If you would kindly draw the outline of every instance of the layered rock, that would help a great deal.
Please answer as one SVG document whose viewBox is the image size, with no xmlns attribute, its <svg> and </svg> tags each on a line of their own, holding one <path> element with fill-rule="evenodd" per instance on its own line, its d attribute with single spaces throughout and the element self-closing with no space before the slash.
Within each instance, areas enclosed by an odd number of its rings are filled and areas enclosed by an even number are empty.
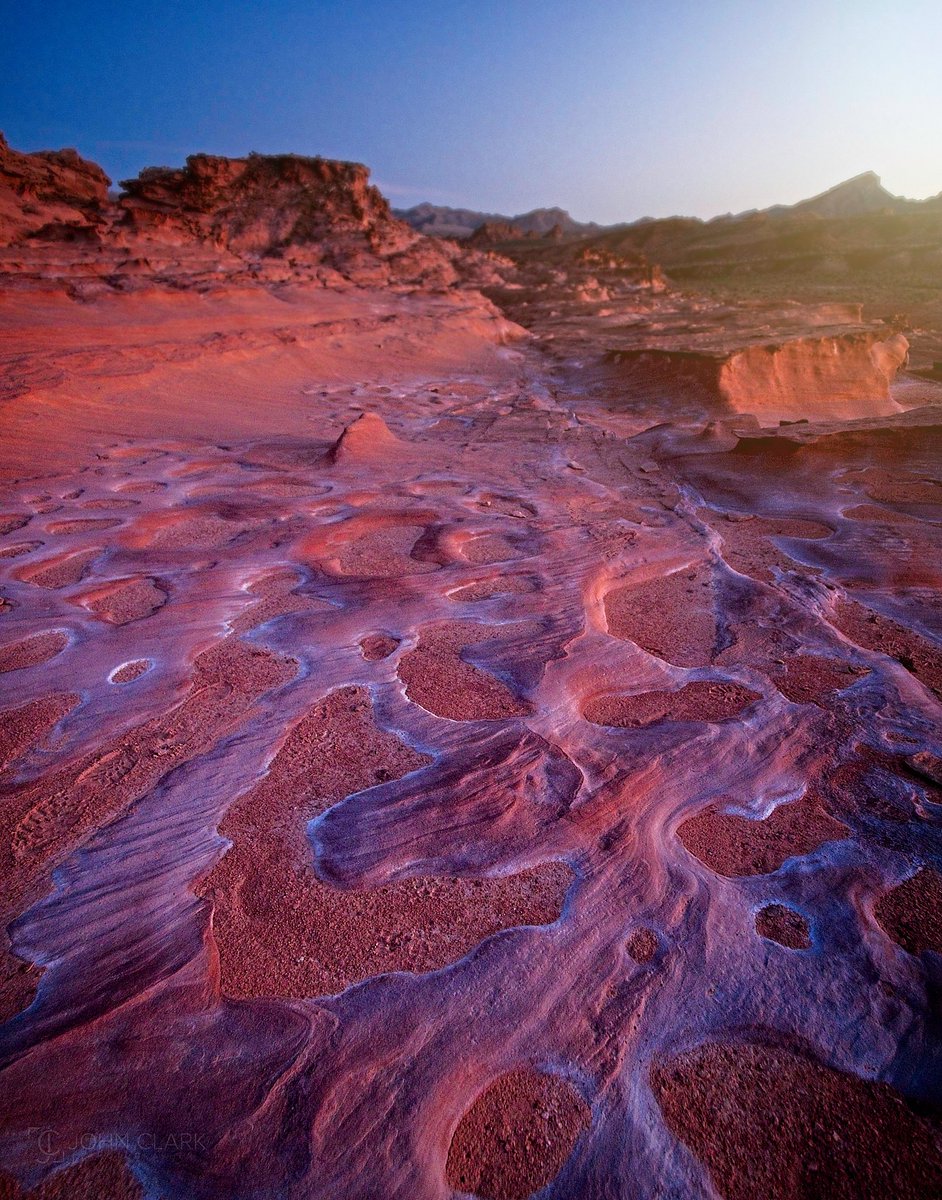
<svg viewBox="0 0 942 1200">
<path fill-rule="evenodd" d="M 291 272 L 318 267 L 358 283 L 380 285 L 398 282 L 445 288 L 458 280 L 448 248 L 421 238 L 393 216 L 386 200 L 369 181 L 369 170 L 361 164 L 292 155 L 265 156 L 253 154 L 241 159 L 194 154 L 181 169 L 148 168 L 138 178 L 124 181 L 120 205 L 132 230 L 160 243 L 196 243 L 235 255 L 242 260 L 280 260 Z M 325 282 L 340 281 L 323 275 Z"/>
<path fill-rule="evenodd" d="M 93 226 L 107 202 L 110 179 L 99 166 L 84 159 L 73 149 L 24 153 L 13 150 L 0 133 L 0 246 L 9 245 L 39 232 L 53 237 L 62 235 L 62 227 L 84 230 Z"/>
<path fill-rule="evenodd" d="M 227 282 L 310 283 L 332 286 L 418 286 L 440 290 L 461 282 L 490 282 L 493 271 L 484 254 L 463 254 L 454 243 L 424 238 L 395 217 L 362 164 L 292 155 L 225 157 L 201 154 L 190 156 L 182 168 L 151 167 L 125 182 L 118 201 L 108 199 L 108 176 L 70 150 L 21 155 L 0 141 L 0 250 L 0 274 L 17 282 L 67 280 L 87 299 L 89 288 L 129 290 L 154 282 L 204 290 Z"/>
<path fill-rule="evenodd" d="M 388 254 L 403 250 L 416 240 L 407 227 L 393 218 L 387 201 L 369 181 L 369 170 L 361 164 L 290 155 L 229 158 L 201 154 L 189 156 L 183 169 L 148 167 L 137 178 L 122 181 L 121 206 L 134 226 L 179 237 L 203 239 L 238 253 L 269 255 L 318 244 L 342 234 L 363 236 L 375 252 Z"/>
<path fill-rule="evenodd" d="M 890 397 L 890 384 L 907 357 L 908 341 L 900 333 L 884 339 L 872 331 L 817 338 L 804 338 L 778 345 L 748 347 L 731 355 L 720 367 L 718 379 L 719 393 L 736 412 L 751 412 L 771 420 L 829 418 L 854 419 L 859 417 L 885 415 L 898 409 Z"/>
<path fill-rule="evenodd" d="M 888 336 L 875 331 L 857 330 L 817 336 L 801 336 L 779 342 L 738 345 L 727 350 L 643 348 L 612 352 L 609 360 L 625 365 L 648 378 L 683 380 L 698 387 L 706 403 L 712 398 L 733 412 L 755 414 L 761 421 L 848 419 L 887 415 L 900 410 L 890 396 L 890 386 L 907 358 L 909 343 L 901 333 Z"/>
</svg>

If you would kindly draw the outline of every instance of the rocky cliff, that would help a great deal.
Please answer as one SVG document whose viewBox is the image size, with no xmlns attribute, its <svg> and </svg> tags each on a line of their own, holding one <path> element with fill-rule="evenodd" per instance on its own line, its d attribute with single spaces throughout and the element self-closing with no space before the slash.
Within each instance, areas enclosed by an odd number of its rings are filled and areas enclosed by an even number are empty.
<svg viewBox="0 0 942 1200">
<path fill-rule="evenodd" d="M 361 164 L 290 155 L 229 158 L 199 154 L 188 157 L 184 168 L 147 168 L 135 179 L 124 180 L 120 204 L 131 224 L 149 231 L 161 230 L 174 237 L 208 239 L 220 247 L 242 253 L 270 255 L 320 244 L 339 235 L 362 236 L 375 251 L 386 254 L 403 250 L 415 242 L 414 234 L 391 214 L 388 202 L 370 182 L 368 169 Z"/>
<path fill-rule="evenodd" d="M 90 227 L 97 219 L 108 202 L 109 178 L 99 166 L 82 158 L 74 149 L 21 153 L 12 149 L 0 132 L 0 247 L 28 237 L 50 226 L 65 225 L 80 228 Z"/>
<path fill-rule="evenodd" d="M 903 335 L 859 328 L 806 333 L 778 341 L 733 344 L 728 347 L 668 348 L 645 346 L 635 349 L 609 351 L 608 360 L 625 370 L 625 379 L 649 387 L 672 388 L 676 396 L 697 397 L 705 406 L 713 403 L 729 413 L 754 415 L 763 426 L 798 420 L 852 420 L 890 415 L 901 410 L 891 395 L 891 385 L 908 358 L 909 342 Z"/>
<path fill-rule="evenodd" d="M 11 281 L 66 281 L 81 290 L 109 287 L 129 290 L 153 282 L 181 287 L 216 287 L 225 282 L 310 283 L 341 287 L 346 285 L 445 288 L 461 283 L 488 283 L 492 274 L 485 255 L 461 253 L 453 243 L 424 238 L 395 216 L 361 164 L 292 155 L 232 157 L 191 155 L 182 168 L 153 167 L 124 182 L 118 200 L 108 198 L 109 179 L 101 169 L 70 150 L 24 154 L 12 150 L 0 139 L 0 275 Z"/>
</svg>

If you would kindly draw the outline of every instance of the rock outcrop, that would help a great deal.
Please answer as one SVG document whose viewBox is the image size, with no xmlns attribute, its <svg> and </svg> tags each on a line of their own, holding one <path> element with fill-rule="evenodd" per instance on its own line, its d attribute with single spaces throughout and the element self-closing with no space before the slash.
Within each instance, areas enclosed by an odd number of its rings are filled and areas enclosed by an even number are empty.
<svg viewBox="0 0 942 1200">
<path fill-rule="evenodd" d="M 232 158 L 200 154 L 189 156 L 183 169 L 147 168 L 136 178 L 123 181 L 120 204 L 133 226 L 181 237 L 206 240 L 234 252 L 270 255 L 320 244 L 339 235 L 361 235 L 376 252 L 389 254 L 406 249 L 416 239 L 409 229 L 393 217 L 387 201 L 369 181 L 369 170 L 361 164 L 290 155 Z"/>
<path fill-rule="evenodd" d="M 369 181 L 369 170 L 361 164 L 295 155 L 250 155 L 242 159 L 193 154 L 182 168 L 151 167 L 125 182 L 116 202 L 108 197 L 109 177 L 72 150 L 23 155 L 0 141 L 0 273 L 19 282 L 65 280 L 83 295 L 102 289 L 133 290 L 152 283 L 208 290 L 231 282 L 312 283 L 330 286 L 396 286 L 441 289 L 468 281 L 473 285 L 491 280 L 492 268 L 482 254 L 463 254 L 453 242 L 427 239 L 394 216 L 385 198 Z"/>
<path fill-rule="evenodd" d="M 109 178 L 99 166 L 84 159 L 73 149 L 24 153 L 13 150 L 0 133 L 0 246 L 5 246 L 44 231 L 49 236 L 61 236 L 62 228 L 90 229 L 108 201 Z"/>
<path fill-rule="evenodd" d="M 909 343 L 901 333 L 888 336 L 875 331 L 859 330 L 789 338 L 781 342 L 740 345 L 725 349 L 643 348 L 611 352 L 610 359 L 649 382 L 671 379 L 689 389 L 693 387 L 707 404 L 711 399 L 730 412 L 754 414 L 761 422 L 774 423 L 784 420 L 848 420 L 887 415 L 900 410 L 890 396 L 890 386 L 907 358 Z"/>
<path fill-rule="evenodd" d="M 366 285 L 417 284 L 428 287 L 448 287 L 458 279 L 449 247 L 427 241 L 393 216 L 387 201 L 369 181 L 369 170 L 362 164 L 295 155 L 231 157 L 191 155 L 181 169 L 150 168 L 122 184 L 124 191 L 119 202 L 126 223 L 136 234 L 161 243 L 195 243 L 234 255 L 243 260 L 276 260 L 293 272 L 319 268 L 325 282 L 348 280 Z"/>
<path fill-rule="evenodd" d="M 898 410 L 890 396 L 890 385 L 908 355 L 908 341 L 900 333 L 885 339 L 874 333 L 862 332 L 796 339 L 779 345 L 754 345 L 732 353 L 718 368 L 718 392 L 734 411 L 755 413 L 762 420 L 850 418 L 886 415 Z"/>
<path fill-rule="evenodd" d="M 355 462 L 368 462 L 387 457 L 402 449 L 402 443 L 392 432 L 381 416 L 371 412 L 364 412 L 346 427 L 341 435 L 328 451 L 327 458 L 332 463 Z"/>
</svg>

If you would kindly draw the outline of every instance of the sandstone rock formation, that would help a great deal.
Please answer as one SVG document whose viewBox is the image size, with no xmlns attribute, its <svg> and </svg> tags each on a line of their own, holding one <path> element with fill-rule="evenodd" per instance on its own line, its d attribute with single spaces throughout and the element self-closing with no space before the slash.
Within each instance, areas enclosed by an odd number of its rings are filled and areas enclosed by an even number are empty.
<svg viewBox="0 0 942 1200">
<path fill-rule="evenodd" d="M 683 379 L 699 387 L 704 398 L 712 396 L 730 412 L 754 414 L 763 423 L 774 424 L 786 420 L 819 419 L 852 419 L 889 414 L 900 410 L 890 395 L 890 386 L 907 358 L 909 343 L 901 333 L 886 336 L 878 331 L 855 331 L 793 337 L 781 342 L 734 345 L 728 349 L 673 349 L 647 348 L 611 351 L 610 360 L 648 378 Z"/>
<path fill-rule="evenodd" d="M 26 154 L 12 150 L 0 132 L 0 246 L 5 246 L 38 233 L 50 237 L 62 237 L 70 231 L 79 232 L 91 229 L 108 201 L 109 178 L 99 166 L 84 159 L 73 149 Z"/>
<path fill-rule="evenodd" d="M 908 343 L 901 334 L 882 341 L 875 333 L 848 333 L 835 336 L 802 338 L 779 345 L 752 346 L 733 352 L 719 366 L 717 385 L 720 397 L 736 412 L 754 413 L 763 422 L 804 419 L 850 419 L 884 415 L 898 410 L 890 397 L 889 386 L 906 357 Z"/>
<path fill-rule="evenodd" d="M 149 167 L 136 178 L 123 181 L 120 204 L 134 226 L 155 229 L 186 238 L 207 240 L 224 249 L 266 255 L 309 246 L 344 233 L 362 234 L 373 250 L 389 253 L 404 249 L 415 240 L 406 227 L 392 218 L 388 203 L 370 182 L 365 165 L 294 155 L 265 156 L 254 154 L 241 159 L 201 154 L 190 156 L 182 169 Z"/>
<path fill-rule="evenodd" d="M 383 458 L 401 448 L 401 443 L 391 431 L 385 421 L 377 414 L 370 412 L 365 412 L 345 428 L 343 432 L 328 452 L 328 459 L 332 462 L 357 461 L 369 461 Z"/>
<path fill-rule="evenodd" d="M 245 159 L 193 154 L 181 169 L 152 167 L 122 184 L 124 191 L 115 203 L 107 197 L 108 177 L 73 151 L 18 154 L 2 142 L 0 146 L 0 274 L 16 281 L 71 279 L 73 287 L 127 289 L 151 282 L 204 289 L 239 281 L 282 283 L 447 288 L 462 282 L 487 282 L 493 276 L 485 255 L 462 255 L 452 243 L 424 238 L 394 216 L 363 165 L 295 155 L 248 155 Z"/>
<path fill-rule="evenodd" d="M 907 376 L 884 395 L 912 327 L 830 294 L 826 304 L 753 292 L 737 298 L 666 283 L 653 248 L 609 237 L 514 237 L 494 255 L 420 237 L 392 219 L 358 167 L 296 158 L 197 159 L 179 171 L 151 171 L 116 204 L 54 182 L 80 237 L 18 235 L 0 258 L 0 1197 L 67 1197 L 489 1198 L 853 1200 L 941 1195 L 942 795 L 942 411 L 939 385 Z M 913 331 L 914 351 L 942 344 L 942 317 Z M 489 273 L 489 301 L 465 283 Z"/>
</svg>

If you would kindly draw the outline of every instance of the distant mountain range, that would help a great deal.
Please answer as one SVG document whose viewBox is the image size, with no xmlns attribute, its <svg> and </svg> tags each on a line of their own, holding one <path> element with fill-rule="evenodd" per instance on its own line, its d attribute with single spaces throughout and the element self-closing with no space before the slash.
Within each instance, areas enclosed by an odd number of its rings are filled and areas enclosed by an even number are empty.
<svg viewBox="0 0 942 1200">
<path fill-rule="evenodd" d="M 895 280 L 894 287 L 937 289 L 942 265 L 942 195 L 921 201 L 906 200 L 885 190 L 876 175 L 867 172 L 797 204 L 717 217 L 707 221 L 680 217 L 644 220 L 597 234 L 585 244 L 616 255 L 644 255 L 648 262 L 657 263 L 676 284 L 717 281 L 726 286 L 756 288 L 760 275 L 773 290 L 798 288 L 813 280 L 828 280 L 835 288 L 853 281 L 862 296 L 870 286 L 883 295 L 888 280 Z"/>
<path fill-rule="evenodd" d="M 511 225 L 522 234 L 547 234 L 557 226 L 566 234 L 595 233 L 607 228 L 594 223 L 581 223 L 576 221 L 563 209 L 556 207 L 535 209 L 527 213 L 511 216 L 423 203 L 405 210 L 394 209 L 394 214 L 418 231 L 426 235 L 461 239 L 469 236 L 484 224 Z"/>
<path fill-rule="evenodd" d="M 809 217 L 830 218 L 860 216 L 884 212 L 903 213 L 942 209 L 942 193 L 921 202 L 895 196 L 883 187 L 879 176 L 872 172 L 864 172 L 817 195 L 793 205 L 776 205 L 769 208 L 716 217 L 709 222 L 696 218 L 644 218 L 639 221 L 606 226 L 575 221 L 566 210 L 556 207 L 540 208 L 514 216 L 423 203 L 405 210 L 394 210 L 395 215 L 423 234 L 434 236 L 460 239 L 468 237 L 484 224 L 512 226 L 522 235 L 531 234 L 544 235 L 557 227 L 566 235 L 586 235 L 618 230 L 661 220 L 684 220 L 696 224 L 731 221 L 758 216 L 769 217 Z"/>
<path fill-rule="evenodd" d="M 797 216 L 806 215 L 827 218 L 856 216 L 882 212 L 914 212 L 937 206 L 942 206 L 942 193 L 923 201 L 910 200 L 893 194 L 883 187 L 879 176 L 873 172 L 864 172 L 815 196 L 792 205 L 777 205 L 761 211 L 770 216 Z M 738 214 L 745 217 L 751 213 Z"/>
</svg>

